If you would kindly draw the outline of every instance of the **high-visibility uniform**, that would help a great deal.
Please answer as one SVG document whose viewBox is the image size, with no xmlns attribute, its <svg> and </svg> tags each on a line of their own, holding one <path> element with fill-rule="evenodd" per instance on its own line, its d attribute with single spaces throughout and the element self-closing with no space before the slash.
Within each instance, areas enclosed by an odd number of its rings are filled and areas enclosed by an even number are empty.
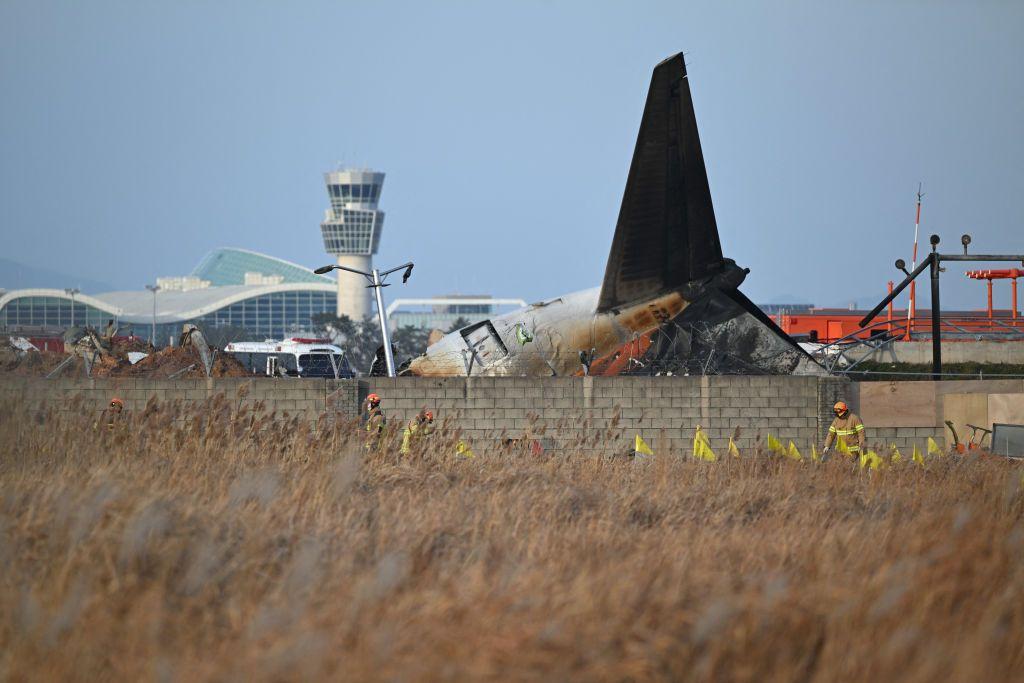
<svg viewBox="0 0 1024 683">
<path fill-rule="evenodd" d="M 109 409 L 105 409 L 101 414 L 99 420 L 94 424 L 93 429 L 97 431 L 102 427 L 108 432 L 113 432 L 123 425 L 125 418 L 122 411 L 117 411 Z"/>
<path fill-rule="evenodd" d="M 421 437 L 433 433 L 433 424 L 415 416 L 409 423 L 403 433 L 403 437 L 401 446 L 400 453 L 404 455 L 409 453 L 413 444 Z"/>
<path fill-rule="evenodd" d="M 386 418 L 379 405 L 375 407 L 368 407 L 365 428 L 367 435 L 366 448 L 369 450 L 377 447 L 386 424 Z"/>
<path fill-rule="evenodd" d="M 836 417 L 831 424 L 825 442 L 825 448 L 829 448 L 836 439 L 841 440 L 852 453 L 859 453 L 865 444 L 865 428 L 863 423 L 857 415 L 848 411 L 844 417 Z"/>
</svg>

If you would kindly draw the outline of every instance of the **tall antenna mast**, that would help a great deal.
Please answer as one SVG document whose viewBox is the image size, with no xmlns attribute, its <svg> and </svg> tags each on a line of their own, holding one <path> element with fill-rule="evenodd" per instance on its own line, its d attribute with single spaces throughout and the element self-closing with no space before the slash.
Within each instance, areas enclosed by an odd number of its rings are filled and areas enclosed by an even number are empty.
<svg viewBox="0 0 1024 683">
<path fill-rule="evenodd" d="M 916 212 L 913 249 L 911 271 L 916 268 L 916 264 L 919 236 L 919 230 L 921 211 L 922 189 L 922 185 L 919 181 L 919 186 L 916 197 Z M 911 281 L 910 288 L 906 336 L 908 340 L 912 333 L 913 321 L 916 315 L 916 282 Z"/>
</svg>

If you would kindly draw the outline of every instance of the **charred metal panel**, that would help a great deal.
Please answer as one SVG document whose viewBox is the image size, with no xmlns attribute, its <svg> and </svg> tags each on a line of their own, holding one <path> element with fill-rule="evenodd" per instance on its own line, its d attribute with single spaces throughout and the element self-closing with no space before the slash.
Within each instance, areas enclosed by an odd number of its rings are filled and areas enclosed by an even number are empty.
<svg viewBox="0 0 1024 683">
<path fill-rule="evenodd" d="M 828 374 L 741 293 L 709 289 L 704 296 L 694 302 L 681 314 L 651 334 L 651 344 L 631 374 L 678 374 L 701 375 L 736 374 L 818 374 Z"/>
<path fill-rule="evenodd" d="M 721 270 L 723 257 L 682 53 L 661 62 L 654 70 L 613 240 L 597 311 L 602 312 L 663 293 L 692 281 L 703 279 Z"/>
</svg>

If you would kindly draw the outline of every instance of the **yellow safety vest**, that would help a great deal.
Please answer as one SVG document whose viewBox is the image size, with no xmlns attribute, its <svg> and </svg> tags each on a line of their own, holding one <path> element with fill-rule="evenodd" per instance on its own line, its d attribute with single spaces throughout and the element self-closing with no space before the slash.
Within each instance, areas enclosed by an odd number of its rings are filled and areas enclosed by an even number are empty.
<svg viewBox="0 0 1024 683">
<path fill-rule="evenodd" d="M 860 452 L 860 440 L 865 428 L 860 418 L 850 412 L 846 417 L 842 418 L 836 417 L 833 421 L 829 428 L 829 442 L 838 436 L 851 452 Z"/>
</svg>

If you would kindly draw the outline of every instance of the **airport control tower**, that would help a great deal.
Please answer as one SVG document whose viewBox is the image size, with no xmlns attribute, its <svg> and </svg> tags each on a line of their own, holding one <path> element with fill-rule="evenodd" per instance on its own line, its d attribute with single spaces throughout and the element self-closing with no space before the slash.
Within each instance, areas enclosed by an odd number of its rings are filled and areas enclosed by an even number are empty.
<svg viewBox="0 0 1024 683">
<path fill-rule="evenodd" d="M 337 257 L 337 264 L 368 272 L 372 269 L 372 256 L 377 252 L 384 222 L 384 213 L 377 208 L 385 173 L 364 169 L 342 169 L 324 174 L 331 205 L 321 226 L 325 249 L 330 254 Z M 338 281 L 337 314 L 359 321 L 373 313 L 371 292 L 364 277 L 336 269 Z"/>
</svg>

